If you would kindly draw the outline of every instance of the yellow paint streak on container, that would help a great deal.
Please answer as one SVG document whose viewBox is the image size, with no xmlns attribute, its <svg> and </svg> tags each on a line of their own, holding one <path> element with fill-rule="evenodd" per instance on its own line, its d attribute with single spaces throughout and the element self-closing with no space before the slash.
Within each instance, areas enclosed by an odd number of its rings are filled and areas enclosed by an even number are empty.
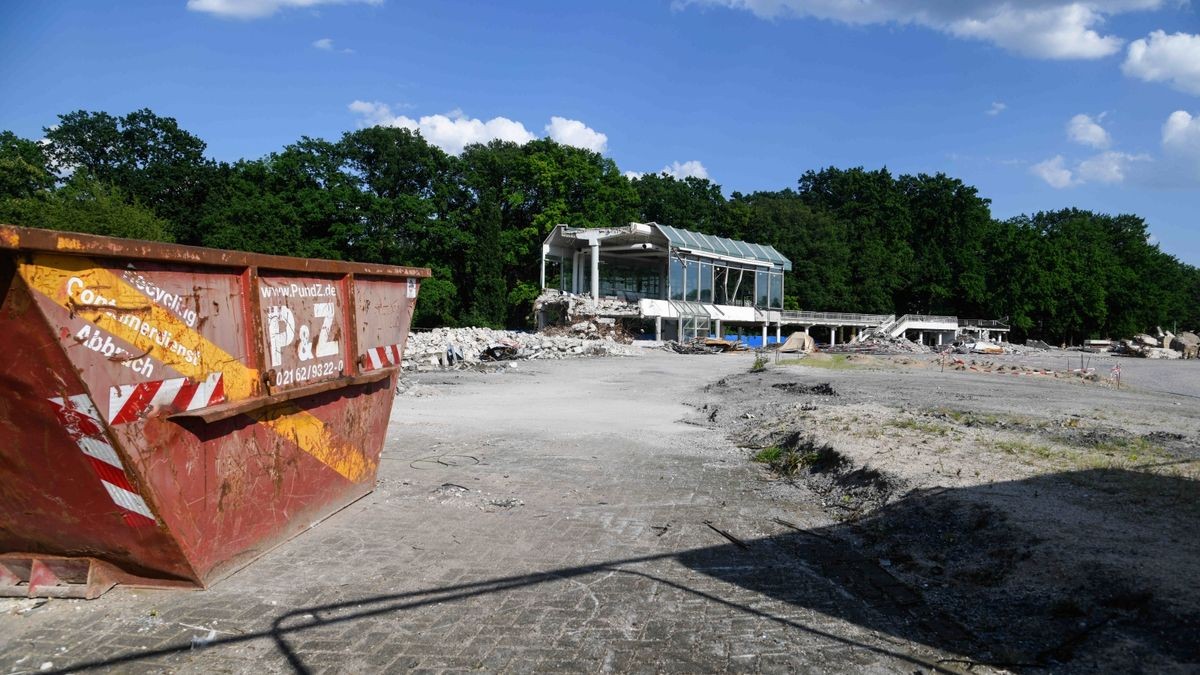
<svg viewBox="0 0 1200 675">
<path fill-rule="evenodd" d="M 145 353 L 190 378 L 200 381 L 213 372 L 221 372 L 226 399 L 230 401 L 244 400 L 255 395 L 258 372 L 204 337 L 172 312 L 154 303 L 111 270 L 98 266 L 88 258 L 36 253 L 31 262 L 20 264 L 19 273 L 28 285 L 68 311 L 133 346 L 137 354 Z M 333 437 L 317 417 L 289 403 L 269 410 L 252 411 L 248 414 L 349 480 L 358 482 L 374 468 L 361 450 Z"/>
</svg>

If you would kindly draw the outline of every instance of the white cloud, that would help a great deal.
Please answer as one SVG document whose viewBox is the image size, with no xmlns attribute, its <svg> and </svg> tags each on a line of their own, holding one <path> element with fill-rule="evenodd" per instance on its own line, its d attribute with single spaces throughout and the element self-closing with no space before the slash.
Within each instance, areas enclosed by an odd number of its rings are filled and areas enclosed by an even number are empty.
<svg viewBox="0 0 1200 675">
<path fill-rule="evenodd" d="M 1070 140 L 1076 143 L 1099 149 L 1107 148 L 1111 143 L 1111 138 L 1109 134 L 1098 122 L 1088 115 L 1084 114 L 1077 114 L 1067 123 L 1067 133 Z"/>
<path fill-rule="evenodd" d="M 1194 116 L 1185 111 L 1180 110 L 1172 113 L 1162 128 L 1162 143 L 1165 149 L 1194 153 L 1200 156 L 1200 115 Z"/>
<path fill-rule="evenodd" d="M 559 143 L 600 153 L 604 153 L 607 148 L 607 136 L 590 128 L 581 121 L 552 116 L 549 124 L 545 126 L 544 131 L 550 138 Z"/>
<path fill-rule="evenodd" d="M 535 139 L 535 135 L 527 130 L 522 123 L 503 117 L 497 117 L 487 120 L 467 117 L 460 109 L 449 113 L 423 116 L 418 119 L 394 114 L 389 106 L 382 103 L 357 100 L 349 104 L 349 109 L 363 117 L 362 126 L 387 126 L 405 128 L 418 132 L 430 143 L 451 154 L 459 154 L 467 145 L 475 143 L 487 143 L 493 140 L 509 141 L 522 144 Z"/>
<path fill-rule="evenodd" d="M 641 178 L 646 175 L 644 172 L 640 172 L 629 170 L 627 170 L 622 173 L 627 179 L 632 180 L 636 180 Z"/>
<path fill-rule="evenodd" d="M 666 166 L 662 169 L 661 173 L 671 176 L 677 179 L 683 179 L 689 177 L 693 177 L 703 179 L 709 179 L 709 174 L 707 170 L 699 160 L 690 160 L 683 162 L 675 161 L 671 164 Z"/>
<path fill-rule="evenodd" d="M 1076 184 L 1072 172 L 1064 166 L 1065 159 L 1059 155 L 1034 165 L 1030 169 L 1033 174 L 1039 177 L 1052 187 L 1059 189 L 1070 187 Z"/>
<path fill-rule="evenodd" d="M 1077 183 L 1094 182 L 1113 184 L 1124 182 L 1130 166 L 1133 162 L 1145 162 L 1151 159 L 1148 155 L 1131 155 L 1126 153 L 1114 151 L 1106 151 L 1080 162 L 1077 168 Z"/>
<path fill-rule="evenodd" d="M 1130 44 L 1121 70 L 1127 75 L 1151 82 L 1165 82 L 1183 92 L 1200 95 L 1200 36 L 1180 32 L 1170 35 L 1159 29 L 1151 33 L 1148 39 L 1138 39 Z"/>
<path fill-rule="evenodd" d="M 1031 167 L 1031 172 L 1053 187 L 1060 189 L 1088 184 L 1101 184 L 1114 185 L 1128 182 L 1158 189 L 1184 188 L 1189 190 L 1200 183 L 1200 116 L 1179 109 L 1171 114 L 1163 125 L 1161 141 L 1162 153 L 1153 157 L 1146 153 L 1134 154 L 1113 150 L 1105 150 L 1070 165 L 1061 155 L 1044 161 Z M 1095 140 L 1100 136 L 1086 137 Z M 1103 140 L 1109 140 L 1106 133 Z"/>
<path fill-rule="evenodd" d="M 320 50 L 333 52 L 334 51 L 346 54 L 353 54 L 354 50 L 348 48 L 342 49 L 336 49 L 333 40 L 330 38 L 323 38 L 317 40 L 312 43 L 312 47 Z"/>
<path fill-rule="evenodd" d="M 187 10 L 209 13 L 223 18 L 244 19 L 253 19 L 271 16 L 282 9 L 293 8 L 308 8 L 328 4 L 365 3 L 375 5 L 382 4 L 383 0 L 187 0 Z"/>
<path fill-rule="evenodd" d="M 1004 102 L 992 102 L 991 106 L 985 113 L 990 116 L 996 116 L 1003 112 L 1008 107 Z"/>
<path fill-rule="evenodd" d="M 420 133 L 427 141 L 451 154 L 459 154 L 467 145 L 500 140 L 522 144 L 538 138 L 521 123 L 501 116 L 486 120 L 467 117 L 461 110 L 415 118 L 393 112 L 392 106 L 379 102 L 356 100 L 348 105 L 349 110 L 361 117 L 360 126 L 386 126 L 406 128 Z M 581 121 L 554 116 L 543 129 L 548 137 L 561 144 L 602 153 L 607 149 L 607 136 L 591 128 Z"/>
<path fill-rule="evenodd" d="M 887 0 L 675 0 L 674 5 L 678 9 L 692 5 L 719 6 L 750 11 L 763 18 L 792 17 L 811 17 L 859 25 L 892 23 L 919 25 L 958 37 L 986 41 L 1013 52 L 1035 58 L 1060 59 L 1094 59 L 1110 55 L 1120 50 L 1124 41 L 1115 35 L 1103 35 L 1097 30 L 1109 16 L 1130 11 L 1155 9 L 1173 0 Z"/>
<path fill-rule="evenodd" d="M 392 113 L 391 107 L 385 103 L 356 100 L 348 105 L 350 111 L 363 117 L 361 126 L 398 126 L 390 123 L 399 118 Z"/>
<path fill-rule="evenodd" d="M 1162 129 L 1162 146 L 1171 166 L 1176 169 L 1177 177 L 1185 182 L 1200 182 L 1200 114 L 1193 115 L 1181 110 L 1171 114 Z"/>
</svg>

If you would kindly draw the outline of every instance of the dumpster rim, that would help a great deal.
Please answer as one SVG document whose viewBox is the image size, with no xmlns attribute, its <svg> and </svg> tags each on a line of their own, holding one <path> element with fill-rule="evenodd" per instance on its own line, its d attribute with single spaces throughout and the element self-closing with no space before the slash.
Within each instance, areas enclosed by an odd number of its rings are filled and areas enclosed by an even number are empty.
<svg viewBox="0 0 1200 675">
<path fill-rule="evenodd" d="M 166 416 L 167 420 L 192 419 L 199 419 L 209 424 L 252 411 L 278 406 L 293 400 L 328 392 L 372 383 L 386 379 L 401 369 L 398 365 L 366 373 L 319 381 L 314 383 L 280 391 L 272 394 L 218 404 L 198 409 L 176 412 Z"/>
<path fill-rule="evenodd" d="M 389 265 L 275 255 L 87 234 L 25 227 L 0 223 L 0 250 L 43 252 L 70 255 L 110 257 L 148 261 L 223 267 L 254 267 L 263 270 L 293 273 L 348 274 L 389 277 L 406 277 L 427 278 L 433 276 L 430 268 Z"/>
</svg>

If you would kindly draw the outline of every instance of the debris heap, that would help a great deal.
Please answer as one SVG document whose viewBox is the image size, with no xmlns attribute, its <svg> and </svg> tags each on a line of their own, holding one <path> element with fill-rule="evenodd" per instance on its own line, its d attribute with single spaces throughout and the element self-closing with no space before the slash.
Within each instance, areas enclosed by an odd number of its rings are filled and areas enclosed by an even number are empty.
<svg viewBox="0 0 1200 675">
<path fill-rule="evenodd" d="M 1131 338 L 1121 340 L 1115 344 L 1112 350 L 1115 354 L 1127 356 L 1155 359 L 1177 359 L 1185 357 L 1185 349 L 1177 349 L 1186 346 L 1171 332 L 1164 333 L 1158 328 L 1158 338 L 1144 333 L 1135 335 Z"/>
<path fill-rule="evenodd" d="M 497 361 L 543 359 L 557 359 L 590 356 L 634 356 L 638 354 L 637 348 L 605 339 L 591 339 L 506 331 L 475 327 L 460 328 L 438 328 L 428 332 L 411 332 L 407 341 L 402 365 L 405 370 L 431 370 L 449 368 L 472 367 L 484 362 Z"/>
<path fill-rule="evenodd" d="M 1170 347 L 1182 354 L 1182 358 L 1187 359 L 1196 359 L 1200 353 L 1200 337 L 1196 333 L 1184 331 L 1177 336 L 1171 336 Z"/>
<path fill-rule="evenodd" d="M 864 334 L 856 341 L 848 343 L 821 347 L 820 351 L 831 353 L 857 353 L 887 355 L 892 354 L 922 354 L 934 352 L 932 348 L 902 337 L 894 338 L 880 334 L 868 335 Z"/>
<path fill-rule="evenodd" d="M 639 317 L 639 307 L 636 302 L 630 302 L 616 298 L 604 298 L 594 299 L 587 295 L 580 295 L 547 288 L 534 302 L 534 313 L 546 312 L 551 323 L 569 323 L 585 317 L 603 316 L 608 317 Z"/>
</svg>

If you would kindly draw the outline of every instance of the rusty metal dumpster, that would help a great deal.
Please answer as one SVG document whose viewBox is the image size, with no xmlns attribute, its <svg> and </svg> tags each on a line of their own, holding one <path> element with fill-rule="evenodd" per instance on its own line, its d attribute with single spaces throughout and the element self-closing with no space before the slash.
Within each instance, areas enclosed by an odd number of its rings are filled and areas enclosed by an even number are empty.
<svg viewBox="0 0 1200 675">
<path fill-rule="evenodd" d="M 96 597 L 116 584 L 203 588 L 372 490 L 392 403 L 406 336 L 425 269 L 281 257 L 0 226 L 0 536 L 0 595 Z"/>
</svg>

